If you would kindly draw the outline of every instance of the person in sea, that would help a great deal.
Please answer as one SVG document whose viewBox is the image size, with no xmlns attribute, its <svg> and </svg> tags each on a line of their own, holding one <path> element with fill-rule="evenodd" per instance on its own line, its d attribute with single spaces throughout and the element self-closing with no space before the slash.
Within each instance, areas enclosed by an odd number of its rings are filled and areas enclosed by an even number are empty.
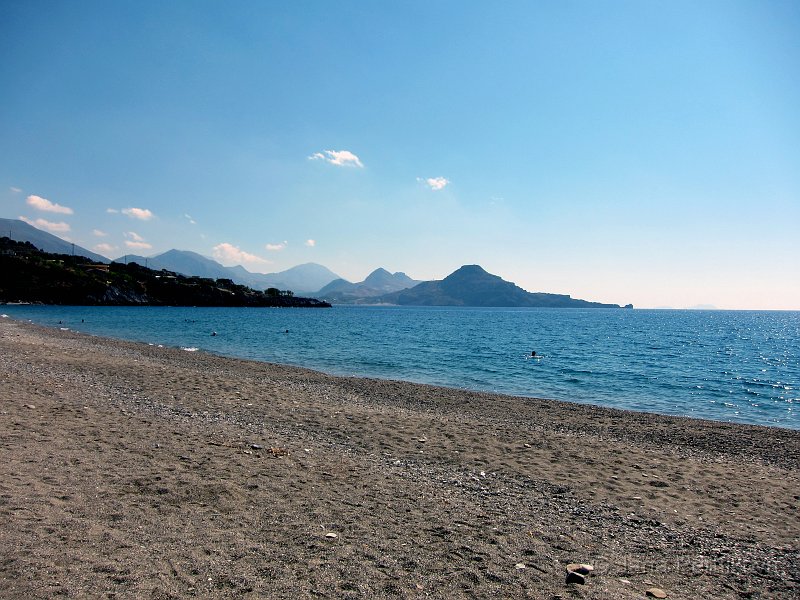
<svg viewBox="0 0 800 600">
<path fill-rule="evenodd" d="M 531 351 L 531 357 L 536 357 L 537 355 L 536 351 Z"/>
</svg>

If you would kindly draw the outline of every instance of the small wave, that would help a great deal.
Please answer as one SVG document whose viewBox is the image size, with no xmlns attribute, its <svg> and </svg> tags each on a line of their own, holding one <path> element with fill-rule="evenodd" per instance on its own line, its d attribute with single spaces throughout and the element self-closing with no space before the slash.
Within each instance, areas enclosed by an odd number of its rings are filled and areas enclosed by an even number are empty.
<svg viewBox="0 0 800 600">
<path fill-rule="evenodd" d="M 1 318 L 9 318 L 9 315 L 5 314 L 1 314 L 0 317 Z"/>
<path fill-rule="evenodd" d="M 189 352 L 195 352 L 199 350 L 199 348 L 195 347 L 181 347 L 182 350 Z"/>
</svg>

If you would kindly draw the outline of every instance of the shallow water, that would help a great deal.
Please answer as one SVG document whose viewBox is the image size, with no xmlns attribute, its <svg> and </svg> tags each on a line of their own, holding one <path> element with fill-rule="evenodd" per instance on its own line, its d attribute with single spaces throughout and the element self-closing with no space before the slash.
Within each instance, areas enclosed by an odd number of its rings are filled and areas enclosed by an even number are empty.
<svg viewBox="0 0 800 600">
<path fill-rule="evenodd" d="M 507 309 L 423 307 L 335 307 L 331 309 L 3 306 L 0 311 L 13 317 L 93 334 L 200 350 L 230 356 L 304 366 L 330 373 L 395 379 L 511 394 L 591 403 L 619 408 L 800 429 L 800 312 L 567 309 Z M 543 357 L 530 359 L 531 349 Z"/>
</svg>

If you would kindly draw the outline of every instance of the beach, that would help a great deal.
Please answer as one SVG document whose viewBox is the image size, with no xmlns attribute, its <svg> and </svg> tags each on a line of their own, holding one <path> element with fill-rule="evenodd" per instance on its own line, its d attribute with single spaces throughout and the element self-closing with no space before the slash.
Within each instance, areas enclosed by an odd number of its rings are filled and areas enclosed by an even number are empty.
<svg viewBox="0 0 800 600">
<path fill-rule="evenodd" d="M 645 598 L 648 590 L 661 590 L 670 598 L 796 598 L 800 593 L 800 431 L 723 423 L 381 380 L 332 376 L 309 370 L 100 338 L 0 318 L 0 598 L 103 597 L 126 598 Z M 592 564 L 584 583 L 566 583 L 568 563 Z"/>
</svg>

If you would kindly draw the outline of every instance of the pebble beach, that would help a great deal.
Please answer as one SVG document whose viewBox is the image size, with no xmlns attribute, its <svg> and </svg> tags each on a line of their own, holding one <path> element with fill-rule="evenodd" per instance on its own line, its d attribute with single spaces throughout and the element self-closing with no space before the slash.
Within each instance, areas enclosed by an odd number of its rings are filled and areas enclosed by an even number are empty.
<svg viewBox="0 0 800 600">
<path fill-rule="evenodd" d="M 797 598 L 800 594 L 800 431 L 698 420 L 383 380 L 333 376 L 299 368 L 96 337 L 5 319 L 0 319 L 0 598 L 532 598 L 550 600 L 573 598 Z"/>
</svg>

